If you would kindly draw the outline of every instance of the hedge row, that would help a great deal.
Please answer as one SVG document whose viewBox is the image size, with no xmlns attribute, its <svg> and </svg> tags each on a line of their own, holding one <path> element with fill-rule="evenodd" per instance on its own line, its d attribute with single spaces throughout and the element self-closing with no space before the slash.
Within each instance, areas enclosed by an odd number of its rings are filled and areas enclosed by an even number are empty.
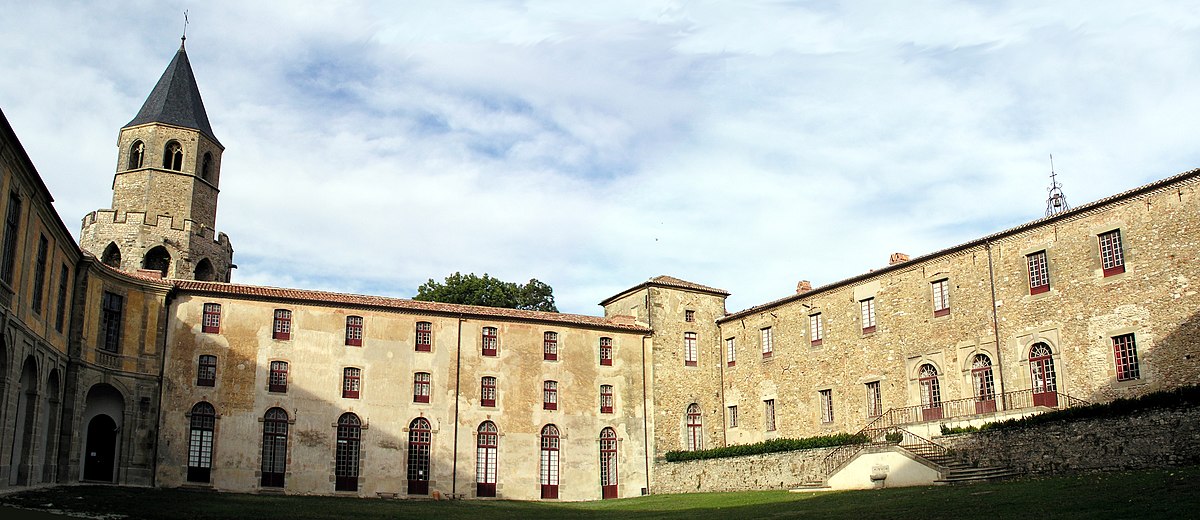
<svg viewBox="0 0 1200 520">
<path fill-rule="evenodd" d="M 729 446 L 704 450 L 688 451 L 670 451 L 665 454 L 665 460 L 672 462 L 741 456 L 767 453 L 800 450 L 866 443 L 869 439 L 866 435 L 858 434 L 839 433 L 834 435 L 812 437 L 796 439 L 787 438 L 773 439 L 752 444 Z"/>
<path fill-rule="evenodd" d="M 1099 403 L 1053 411 L 1041 414 L 982 425 L 979 430 L 998 430 L 1022 428 L 1052 422 L 1082 420 L 1087 419 L 1124 417 L 1143 410 L 1154 409 L 1200 406 L 1200 386 L 1189 386 L 1175 389 L 1155 392 L 1132 398 L 1121 398 L 1105 403 Z"/>
</svg>

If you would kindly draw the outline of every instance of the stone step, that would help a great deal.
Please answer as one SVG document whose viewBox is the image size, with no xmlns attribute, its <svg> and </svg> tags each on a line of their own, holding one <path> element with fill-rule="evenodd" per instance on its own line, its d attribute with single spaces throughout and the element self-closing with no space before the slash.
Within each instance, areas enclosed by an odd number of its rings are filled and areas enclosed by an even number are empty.
<svg viewBox="0 0 1200 520">
<path fill-rule="evenodd" d="M 943 485 L 950 484 L 956 484 L 991 481 L 1011 478 L 1019 475 L 1019 472 L 1010 468 L 1000 467 L 985 467 L 983 468 L 955 469 L 950 471 L 944 479 L 935 480 L 935 484 Z"/>
</svg>

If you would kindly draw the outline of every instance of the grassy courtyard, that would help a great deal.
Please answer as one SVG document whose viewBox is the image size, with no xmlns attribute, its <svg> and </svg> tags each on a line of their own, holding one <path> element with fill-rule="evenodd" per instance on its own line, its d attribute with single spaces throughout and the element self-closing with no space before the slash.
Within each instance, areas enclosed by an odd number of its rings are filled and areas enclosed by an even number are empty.
<svg viewBox="0 0 1200 520">
<path fill-rule="evenodd" d="M 1200 466 L 1162 470 L 1099 474 L 952 487 L 922 487 L 866 491 L 810 493 L 789 493 L 783 491 L 666 495 L 581 503 L 518 502 L 498 500 L 476 501 L 419 501 L 317 497 L 269 496 L 91 486 L 73 486 L 29 491 L 0 497 L 0 504 L 24 507 L 152 519 L 285 518 L 290 520 L 325 519 L 427 518 L 437 520 L 604 518 L 641 519 L 693 519 L 718 515 L 723 518 L 888 519 L 1023 518 L 1190 518 L 1200 509 Z"/>
</svg>

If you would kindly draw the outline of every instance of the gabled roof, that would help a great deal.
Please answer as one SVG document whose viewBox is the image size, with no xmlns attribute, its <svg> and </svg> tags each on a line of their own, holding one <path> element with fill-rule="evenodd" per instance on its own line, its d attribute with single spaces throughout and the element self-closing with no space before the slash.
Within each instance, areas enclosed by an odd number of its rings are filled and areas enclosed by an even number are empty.
<svg viewBox="0 0 1200 520">
<path fill-rule="evenodd" d="M 711 287 L 665 275 L 661 275 L 652 278 L 648 281 L 625 290 L 600 302 L 601 307 L 623 296 L 646 287 L 654 286 L 681 289 L 705 293 L 725 297 L 729 296 L 730 293 L 721 289 Z"/>
<path fill-rule="evenodd" d="M 429 314 L 447 316 L 465 316 L 481 319 L 493 318 L 554 324 L 560 324 L 637 333 L 650 333 L 649 329 L 626 320 L 574 314 L 465 305 L 413 300 L 398 298 L 259 286 L 175 279 L 170 281 L 178 291 L 234 298 L 273 301 L 289 301 L 316 305 L 349 306 L 381 309 L 407 313 Z"/>
<path fill-rule="evenodd" d="M 197 130 L 219 144 L 211 128 L 184 46 L 181 44 L 179 49 L 136 116 L 124 128 L 150 123 L 163 123 Z"/>
</svg>

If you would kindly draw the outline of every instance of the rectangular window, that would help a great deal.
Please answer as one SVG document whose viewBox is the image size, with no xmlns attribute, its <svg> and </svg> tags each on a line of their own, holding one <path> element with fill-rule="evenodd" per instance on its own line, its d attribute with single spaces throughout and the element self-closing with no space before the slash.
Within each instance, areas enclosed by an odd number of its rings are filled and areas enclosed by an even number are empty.
<svg viewBox="0 0 1200 520">
<path fill-rule="evenodd" d="M 874 298 L 868 298 L 860 301 L 860 306 L 862 325 L 862 330 L 863 334 L 875 333 L 876 326 Z"/>
<path fill-rule="evenodd" d="M 949 316 L 950 310 L 948 283 L 948 279 L 942 279 L 931 283 L 933 300 L 934 317 Z"/>
<path fill-rule="evenodd" d="M 548 331 L 544 333 L 543 349 L 544 351 L 543 356 L 544 360 L 557 360 L 558 348 L 558 334 L 555 332 Z"/>
<path fill-rule="evenodd" d="M 67 264 L 61 264 L 60 269 L 55 326 L 56 331 L 63 332 L 64 326 L 67 302 L 67 295 L 69 283 L 69 274 Z"/>
<path fill-rule="evenodd" d="M 431 373 L 419 372 L 414 374 L 414 382 L 413 401 L 416 403 L 429 403 L 431 391 Z"/>
<path fill-rule="evenodd" d="M 362 346 L 363 334 L 363 318 L 359 316 L 347 316 L 346 320 L 345 335 L 345 345 L 350 346 Z"/>
<path fill-rule="evenodd" d="M 873 381 L 865 384 L 866 390 L 866 408 L 868 417 L 876 417 L 882 415 L 882 409 L 880 383 L 879 381 Z"/>
<path fill-rule="evenodd" d="M 819 391 L 821 414 L 821 419 L 822 423 L 832 423 L 834 419 L 833 411 L 832 390 L 829 389 Z"/>
<path fill-rule="evenodd" d="M 767 327 L 760 329 L 760 337 L 762 353 L 763 358 L 770 358 L 773 354 L 772 328 Z"/>
<path fill-rule="evenodd" d="M 44 300 L 44 289 L 47 265 L 48 241 L 43 234 L 39 238 L 35 267 L 32 301 L 32 309 L 35 314 L 41 314 Z"/>
<path fill-rule="evenodd" d="M 1140 375 L 1137 352 L 1134 333 L 1112 337 L 1114 352 L 1114 356 L 1116 368 L 1116 375 L 1117 381 L 1130 381 L 1139 379 Z"/>
<path fill-rule="evenodd" d="M 738 428 L 738 408 L 736 405 L 728 406 L 729 424 L 731 428 Z"/>
<path fill-rule="evenodd" d="M 693 310 L 685 310 L 685 322 L 694 322 L 695 320 L 695 311 Z"/>
<path fill-rule="evenodd" d="M 1106 277 L 1125 272 L 1120 230 L 1119 229 L 1103 233 L 1099 235 L 1100 250 L 1103 270 L 1103 275 Z"/>
<path fill-rule="evenodd" d="M 736 363 L 736 357 L 735 338 L 727 338 L 726 342 L 727 344 L 727 365 L 733 367 Z"/>
<path fill-rule="evenodd" d="M 614 404 L 613 387 L 610 385 L 601 385 L 600 390 L 600 413 L 607 414 L 613 413 Z"/>
<path fill-rule="evenodd" d="M 4 227 L 3 257 L 0 266 L 0 278 L 5 283 L 11 286 L 13 282 L 13 276 L 15 265 L 15 259 L 18 240 L 18 233 L 21 209 L 21 200 L 16 192 L 11 192 L 8 205 Z"/>
<path fill-rule="evenodd" d="M 613 346 L 611 338 L 604 337 L 600 338 L 599 355 L 599 361 L 601 366 L 611 366 L 613 363 Z"/>
<path fill-rule="evenodd" d="M 270 370 L 268 390 L 270 392 L 286 393 L 288 385 L 288 363 L 284 361 L 272 361 L 270 364 Z"/>
<path fill-rule="evenodd" d="M 697 334 L 694 332 L 684 332 L 684 358 L 686 366 L 697 366 L 697 352 L 696 348 Z"/>
<path fill-rule="evenodd" d="M 774 399 L 764 400 L 765 426 L 766 431 L 776 431 L 775 414 L 775 403 Z"/>
<path fill-rule="evenodd" d="M 1044 250 L 1027 255 L 1029 286 L 1031 295 L 1049 292 L 1049 281 L 1046 252 Z"/>
<path fill-rule="evenodd" d="M 284 309 L 276 309 L 274 312 L 273 335 L 273 339 L 280 340 L 289 340 L 292 329 L 292 311 Z"/>
<path fill-rule="evenodd" d="M 358 399 L 360 395 L 361 381 L 361 369 L 353 367 L 345 367 L 343 375 L 342 397 L 350 399 Z"/>
<path fill-rule="evenodd" d="M 480 405 L 484 407 L 496 407 L 497 387 L 497 379 L 492 376 L 485 376 L 481 378 L 481 384 Z"/>
<path fill-rule="evenodd" d="M 544 381 L 543 404 L 543 409 L 548 410 L 556 410 L 558 401 L 557 396 L 557 390 L 558 386 L 556 381 Z"/>
<path fill-rule="evenodd" d="M 202 329 L 203 333 L 219 333 L 220 329 L 221 313 L 221 305 L 216 303 L 205 303 L 203 306 Z"/>
<path fill-rule="evenodd" d="M 820 313 L 809 315 L 810 323 L 810 333 L 812 346 L 820 346 L 823 342 L 823 321 Z"/>
<path fill-rule="evenodd" d="M 498 347 L 498 333 L 496 327 L 485 327 L 482 329 L 481 350 L 483 356 L 488 356 L 493 357 L 497 355 Z"/>
<path fill-rule="evenodd" d="M 211 387 L 215 386 L 217 358 L 213 355 L 200 355 L 198 360 L 196 385 L 199 386 Z"/>
<path fill-rule="evenodd" d="M 418 322 L 416 325 L 416 339 L 415 350 L 419 352 L 430 352 L 432 345 L 432 324 L 429 322 Z"/>
<path fill-rule="evenodd" d="M 98 346 L 102 350 L 114 353 L 118 352 L 119 348 L 122 325 L 123 303 L 123 297 L 119 295 L 105 291 L 102 296 L 102 301 L 100 321 L 100 336 Z"/>
</svg>

